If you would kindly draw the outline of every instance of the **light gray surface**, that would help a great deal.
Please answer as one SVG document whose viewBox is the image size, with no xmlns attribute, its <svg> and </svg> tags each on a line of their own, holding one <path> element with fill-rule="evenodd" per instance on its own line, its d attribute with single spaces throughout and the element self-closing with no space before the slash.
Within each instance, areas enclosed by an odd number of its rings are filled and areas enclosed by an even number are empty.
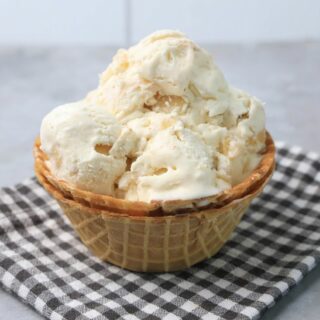
<svg viewBox="0 0 320 320">
<path fill-rule="evenodd" d="M 59 48 L 0 48 L 0 186 L 11 185 L 33 175 L 32 146 L 33 140 L 38 133 L 42 117 L 56 105 L 80 99 L 91 89 L 95 87 L 98 81 L 97 74 L 101 72 L 110 61 L 116 49 L 108 48 Z M 275 139 L 302 146 L 307 151 L 320 151 L 320 105 L 320 43 L 294 43 L 296 44 L 234 45 L 206 46 L 213 52 L 216 61 L 220 66 L 229 82 L 257 96 L 266 102 L 267 124 Z M 320 294 L 320 266 L 302 281 L 302 283 L 265 314 L 263 320 L 291 320 L 318 319 L 320 312 L 319 298 Z M 37 319 L 41 318 L 32 310 L 6 293 L 0 291 L 0 319 Z"/>
</svg>

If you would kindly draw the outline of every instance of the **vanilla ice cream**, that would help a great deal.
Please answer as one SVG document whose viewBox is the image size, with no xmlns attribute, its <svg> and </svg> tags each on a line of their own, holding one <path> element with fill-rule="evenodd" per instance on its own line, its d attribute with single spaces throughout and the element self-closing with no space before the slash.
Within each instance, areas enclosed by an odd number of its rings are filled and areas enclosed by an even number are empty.
<svg viewBox="0 0 320 320">
<path fill-rule="evenodd" d="M 61 106 L 55 109 L 44 118 L 41 129 L 41 145 L 48 158 L 48 167 L 59 178 L 67 181 L 82 189 L 126 199 L 150 202 L 155 200 L 195 199 L 216 194 L 231 187 L 246 178 L 258 164 L 261 158 L 261 153 L 265 146 L 265 118 L 262 103 L 257 99 L 240 90 L 230 87 L 208 53 L 179 32 L 167 30 L 154 33 L 127 50 L 119 50 L 109 67 L 101 76 L 99 87 L 80 102 Z"/>
<path fill-rule="evenodd" d="M 60 178 L 75 184 L 79 187 L 85 189 L 98 193 L 109 194 L 114 194 L 115 190 L 115 181 L 120 178 L 125 171 L 126 167 L 126 156 L 128 156 L 136 143 L 134 135 L 128 134 L 130 130 L 122 127 L 113 116 L 101 108 L 96 108 L 83 102 L 77 102 L 60 106 L 48 114 L 43 120 L 40 133 L 41 139 L 41 147 L 48 157 L 48 166 L 53 173 Z"/>
</svg>

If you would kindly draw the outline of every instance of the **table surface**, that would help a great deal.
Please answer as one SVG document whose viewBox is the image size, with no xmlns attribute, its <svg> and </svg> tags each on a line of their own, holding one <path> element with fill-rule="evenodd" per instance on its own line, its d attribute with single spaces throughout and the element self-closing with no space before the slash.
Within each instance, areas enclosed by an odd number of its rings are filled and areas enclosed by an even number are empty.
<svg viewBox="0 0 320 320">
<path fill-rule="evenodd" d="M 101 73 L 111 60 L 117 48 L 91 48 L 79 47 L 57 48 L 9 48 L 1 47 L 0 53 L 0 186 L 8 186 L 20 182 L 33 174 L 32 144 L 39 131 L 41 120 L 45 114 L 57 105 L 81 99 L 86 93 L 97 85 L 97 74 Z M 304 42 L 250 45 L 210 45 L 205 47 L 214 55 L 216 62 L 223 71 L 229 83 L 251 93 L 266 102 L 267 127 L 276 140 L 284 141 L 291 145 L 298 145 L 307 151 L 320 151 L 319 129 L 320 125 L 320 72 L 320 42 Z M 318 319 L 320 312 L 319 298 L 320 294 L 320 266 L 304 278 L 302 282 L 263 316 L 263 320 L 291 320 Z M 37 313 L 14 297 L 0 289 L 0 319 L 25 319 L 29 320 L 42 319 Z"/>
</svg>

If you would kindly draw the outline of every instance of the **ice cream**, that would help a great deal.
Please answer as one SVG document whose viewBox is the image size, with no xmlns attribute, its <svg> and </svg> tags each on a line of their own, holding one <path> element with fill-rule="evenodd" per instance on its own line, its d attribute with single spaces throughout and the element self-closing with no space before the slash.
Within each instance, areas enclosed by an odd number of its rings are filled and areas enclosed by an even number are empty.
<svg viewBox="0 0 320 320">
<path fill-rule="evenodd" d="M 229 85 L 209 54 L 179 32 L 169 30 L 156 32 L 127 50 L 119 50 L 109 67 L 101 76 L 99 86 L 80 102 L 61 106 L 55 109 L 44 118 L 41 129 L 41 143 L 43 151 L 48 155 L 48 167 L 56 176 L 86 190 L 130 200 L 146 201 L 159 200 L 194 199 L 216 194 L 240 182 L 252 172 L 259 162 L 265 145 L 265 119 L 262 103 L 254 97 Z"/>
<path fill-rule="evenodd" d="M 114 193 L 114 182 L 122 175 L 126 168 L 126 157 L 134 146 L 135 141 L 134 138 L 127 139 L 127 135 L 130 130 L 122 127 L 113 116 L 101 108 L 96 108 L 81 101 L 60 106 L 47 115 L 42 123 L 40 136 L 42 148 L 48 157 L 48 164 L 51 170 L 60 178 L 71 182 L 84 189 L 90 190 L 97 193 L 110 194 Z"/>
</svg>

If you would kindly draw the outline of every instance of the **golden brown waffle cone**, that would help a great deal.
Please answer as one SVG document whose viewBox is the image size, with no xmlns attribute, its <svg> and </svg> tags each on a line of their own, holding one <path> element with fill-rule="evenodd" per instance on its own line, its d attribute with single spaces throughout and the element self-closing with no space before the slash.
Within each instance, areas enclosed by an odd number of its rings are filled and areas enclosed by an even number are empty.
<svg viewBox="0 0 320 320">
<path fill-rule="evenodd" d="M 124 268 L 135 271 L 156 272 L 181 270 L 214 255 L 228 239 L 240 220 L 253 198 L 259 194 L 271 176 L 275 165 L 275 149 L 271 136 L 267 133 L 266 148 L 260 164 L 248 178 L 236 186 L 216 196 L 186 201 L 179 200 L 173 201 L 157 201 L 150 204 L 142 202 L 132 202 L 78 189 L 64 181 L 56 179 L 47 168 L 45 155 L 40 149 L 40 141 L 36 140 L 34 150 L 36 175 L 39 181 L 58 202 L 69 219 L 83 242 L 95 255 L 104 260 Z"/>
</svg>

